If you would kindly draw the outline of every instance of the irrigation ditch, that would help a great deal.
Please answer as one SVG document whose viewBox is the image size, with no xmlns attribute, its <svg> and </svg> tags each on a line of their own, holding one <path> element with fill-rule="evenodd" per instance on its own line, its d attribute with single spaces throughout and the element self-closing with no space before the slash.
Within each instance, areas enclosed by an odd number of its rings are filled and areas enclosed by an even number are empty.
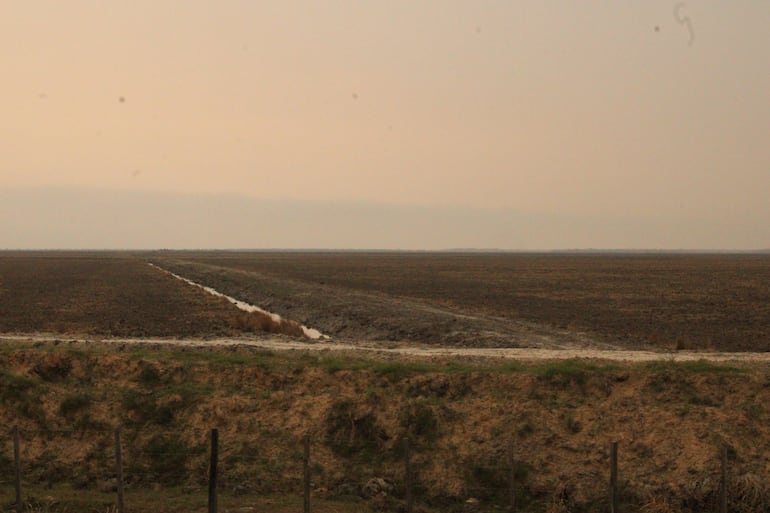
<svg viewBox="0 0 770 513">
<path fill-rule="evenodd" d="M 270 325 L 275 325 L 281 331 L 291 333 L 291 328 L 295 328 L 299 332 L 306 338 L 313 340 L 321 340 L 330 338 L 317 330 L 284 318 L 278 314 L 270 312 L 259 307 L 220 292 L 211 287 L 196 282 L 167 270 L 153 263 L 148 263 L 149 266 L 162 272 L 189 285 L 199 288 L 208 293 L 216 297 L 224 298 L 241 310 L 248 313 L 255 313 L 260 314 L 267 322 L 269 319 Z M 283 325 L 290 329 L 280 329 Z"/>
</svg>

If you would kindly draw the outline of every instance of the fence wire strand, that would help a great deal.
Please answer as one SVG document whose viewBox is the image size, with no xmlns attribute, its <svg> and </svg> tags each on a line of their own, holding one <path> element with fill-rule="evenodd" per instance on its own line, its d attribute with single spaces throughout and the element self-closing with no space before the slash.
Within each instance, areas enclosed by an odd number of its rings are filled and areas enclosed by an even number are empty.
<svg viewBox="0 0 770 513">
<path fill-rule="evenodd" d="M 454 480 L 445 472 L 430 478 L 429 468 L 442 463 L 434 461 L 430 451 L 410 450 L 409 475 L 405 470 L 401 443 L 395 441 L 390 449 L 374 455 L 383 461 L 377 476 L 352 475 L 331 477 L 320 462 L 332 458 L 346 458 L 334 451 L 344 451 L 339 439 L 322 435 L 310 439 L 310 487 L 316 493 L 328 496 L 391 497 L 398 501 L 406 501 L 406 490 L 411 489 L 418 502 L 435 503 L 438 497 L 435 490 L 442 490 L 446 500 L 475 501 L 506 507 L 520 494 L 523 487 L 522 464 L 511 449 L 478 455 L 475 459 L 443 463 L 457 472 Z M 94 489 L 113 494 L 117 488 L 115 429 L 44 429 L 24 428 L 18 430 L 22 488 L 65 483 L 76 489 Z M 188 494 L 204 494 L 209 478 L 211 433 L 200 434 L 195 441 L 183 441 L 173 429 L 146 433 L 141 429 L 121 428 L 122 477 L 125 490 L 129 495 L 143 489 L 177 488 Z M 303 486 L 303 442 L 301 438 L 272 457 L 263 447 L 241 441 L 232 445 L 225 435 L 219 438 L 218 481 L 222 490 L 235 495 L 253 495 L 276 492 L 302 495 Z M 770 493 L 763 479 L 744 477 L 727 488 L 732 494 L 724 499 L 735 511 L 765 513 L 770 500 Z M 701 507 L 714 508 L 719 502 L 719 466 L 715 464 L 713 473 L 702 481 L 690 483 L 689 495 L 696 498 Z M 0 487 L 7 489 L 14 487 L 14 432 L 0 432 Z M 567 504 L 573 492 L 566 484 L 554 483 L 552 495 L 538 500 Z M 584 481 L 608 486 L 607 476 L 595 471 L 582 471 L 576 476 Z M 58 453 L 49 448 L 50 442 L 63 440 L 84 441 Z M 629 500 L 630 494 L 621 478 L 618 492 L 620 497 Z M 648 499 L 648 504 L 664 503 L 666 499 Z"/>
</svg>

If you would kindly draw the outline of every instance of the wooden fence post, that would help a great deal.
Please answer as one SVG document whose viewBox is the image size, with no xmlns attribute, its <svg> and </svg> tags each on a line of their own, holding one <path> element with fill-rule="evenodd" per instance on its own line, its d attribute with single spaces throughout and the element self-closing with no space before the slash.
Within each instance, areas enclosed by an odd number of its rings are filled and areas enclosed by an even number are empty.
<svg viewBox="0 0 770 513">
<path fill-rule="evenodd" d="M 412 476 L 410 456 L 410 441 L 408 437 L 405 437 L 404 442 L 404 474 L 406 498 L 406 513 L 412 513 L 413 509 Z"/>
<path fill-rule="evenodd" d="M 23 509 L 22 500 L 21 477 L 20 445 L 19 432 L 18 426 L 14 426 L 13 433 L 14 455 L 15 477 L 15 495 L 16 509 L 17 513 L 22 513 Z"/>
<path fill-rule="evenodd" d="M 618 442 L 614 440 L 611 444 L 610 465 L 611 465 L 610 474 L 610 509 L 611 513 L 619 513 L 618 506 L 618 477 L 617 458 Z"/>
<path fill-rule="evenodd" d="M 124 513 L 124 492 L 123 473 L 122 462 L 121 439 L 121 428 L 117 427 L 114 434 L 115 436 L 116 473 L 117 507 L 117 513 Z"/>
<path fill-rule="evenodd" d="M 211 430 L 211 445 L 210 468 L 209 484 L 208 505 L 208 513 L 217 513 L 217 471 L 218 449 L 218 431 L 216 428 Z"/>
<path fill-rule="evenodd" d="M 310 503 L 311 474 L 310 467 L 310 436 L 306 433 L 304 437 L 304 447 L 303 470 L 303 481 L 304 485 L 303 494 L 303 509 L 304 513 L 310 513 L 311 508 Z"/>
<path fill-rule="evenodd" d="M 721 474 L 719 496 L 720 505 L 719 508 L 720 513 L 727 513 L 727 458 L 728 454 L 726 445 L 723 445 L 721 453 Z"/>
<path fill-rule="evenodd" d="M 513 445 L 512 439 L 509 443 L 508 450 L 509 489 L 509 505 L 511 513 L 515 513 L 516 509 L 515 490 L 515 465 Z"/>
</svg>

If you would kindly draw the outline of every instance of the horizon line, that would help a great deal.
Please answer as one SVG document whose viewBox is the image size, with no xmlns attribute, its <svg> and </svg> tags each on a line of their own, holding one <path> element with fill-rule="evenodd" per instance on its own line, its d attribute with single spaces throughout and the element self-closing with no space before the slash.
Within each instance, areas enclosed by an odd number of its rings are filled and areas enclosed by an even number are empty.
<svg viewBox="0 0 770 513">
<path fill-rule="evenodd" d="M 543 254 L 552 253 L 575 254 L 738 254 L 770 254 L 770 248 L 762 249 L 722 249 L 704 248 L 688 249 L 646 248 L 567 248 L 513 249 L 491 248 L 459 248 L 425 249 L 381 248 L 264 248 L 205 248 L 200 248 L 0 248 L 0 253 L 27 252 L 44 252 L 48 253 L 59 252 L 67 253 L 78 252 L 87 252 L 100 253 L 115 252 L 119 253 L 130 252 L 163 253 L 186 252 L 204 252 L 297 253 L 442 253 L 511 254 Z"/>
</svg>

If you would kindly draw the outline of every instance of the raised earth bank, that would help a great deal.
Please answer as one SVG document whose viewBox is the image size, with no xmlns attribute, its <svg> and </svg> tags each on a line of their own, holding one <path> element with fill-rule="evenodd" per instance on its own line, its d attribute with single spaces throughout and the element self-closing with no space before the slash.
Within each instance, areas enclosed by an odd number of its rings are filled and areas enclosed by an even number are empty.
<svg viewBox="0 0 770 513">
<path fill-rule="evenodd" d="M 438 359 L 406 360 L 368 359 L 341 353 L 272 352 L 245 347 L 202 349 L 78 343 L 24 344 L 16 341 L 0 347 L 0 413 L 7 422 L 0 438 L 0 473 L 5 507 L 13 496 L 11 425 L 19 425 L 26 499 L 38 511 L 108 511 L 114 501 L 114 427 L 122 425 L 124 464 L 130 512 L 205 511 L 209 429 L 219 428 L 222 511 L 297 511 L 297 503 L 286 504 L 287 497 L 301 497 L 302 437 L 309 433 L 312 449 L 313 500 L 333 511 L 400 511 L 404 508 L 403 437 L 410 437 L 416 511 L 483 511 L 506 506 L 508 499 L 508 450 L 513 447 L 517 502 L 523 512 L 606 511 L 610 442 L 619 441 L 620 492 L 624 511 L 675 512 L 714 511 L 719 491 L 719 455 L 724 447 L 728 455 L 730 512 L 765 512 L 770 510 L 770 459 L 766 449 L 770 440 L 770 373 L 765 365 L 731 365 L 702 362 L 626 364 L 581 360 L 524 364 L 500 360 Z"/>
</svg>

